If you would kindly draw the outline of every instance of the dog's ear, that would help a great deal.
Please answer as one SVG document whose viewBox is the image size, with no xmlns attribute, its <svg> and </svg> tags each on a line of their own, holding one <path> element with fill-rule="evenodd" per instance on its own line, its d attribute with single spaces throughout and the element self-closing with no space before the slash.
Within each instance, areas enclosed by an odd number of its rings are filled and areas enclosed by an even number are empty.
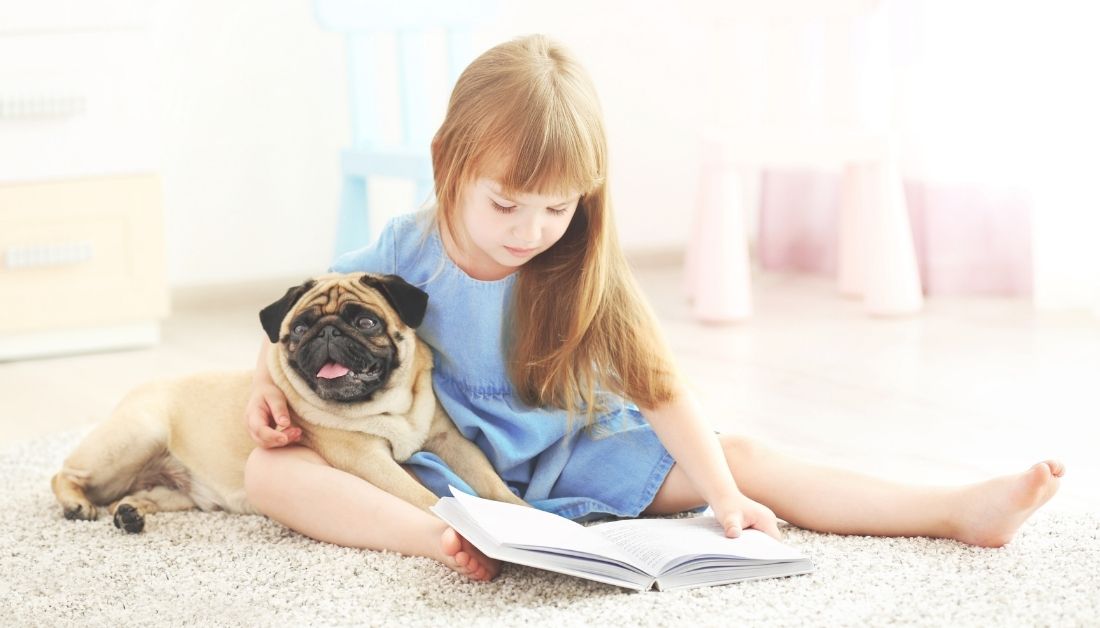
<svg viewBox="0 0 1100 628">
<path fill-rule="evenodd" d="M 301 285 L 289 288 L 282 298 L 261 310 L 259 315 L 262 326 L 272 343 L 277 342 L 282 321 L 301 296 L 315 285 L 316 281 L 310 280 Z"/>
<path fill-rule="evenodd" d="M 376 275 L 366 274 L 360 280 L 363 284 L 380 292 L 394 309 L 402 321 L 410 327 L 417 328 L 422 323 L 428 302 L 428 294 L 396 275 Z"/>
</svg>

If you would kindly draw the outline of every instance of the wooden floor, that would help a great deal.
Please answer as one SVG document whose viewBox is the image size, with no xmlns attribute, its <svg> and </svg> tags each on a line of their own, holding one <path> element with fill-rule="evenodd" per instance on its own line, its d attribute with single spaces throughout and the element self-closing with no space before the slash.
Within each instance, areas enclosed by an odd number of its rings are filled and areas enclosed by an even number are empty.
<svg viewBox="0 0 1100 628">
<path fill-rule="evenodd" d="M 1044 457 L 1059 456 L 1069 467 L 1062 491 L 1050 508 L 1100 510 L 1100 321 L 1088 315 L 1036 315 L 1027 302 L 992 298 L 931 298 L 920 315 L 901 319 L 874 319 L 864 314 L 860 302 L 838 298 L 829 279 L 765 274 L 755 277 L 755 316 L 747 323 L 728 326 L 703 326 L 693 320 L 683 298 L 678 269 L 649 267 L 638 273 L 709 419 L 718 430 L 750 434 L 798 456 L 900 480 L 927 483 L 960 483 L 1023 469 Z M 123 393 L 142 381 L 205 370 L 252 368 L 262 338 L 257 311 L 282 295 L 291 281 L 176 293 L 173 315 L 164 322 L 162 343 L 154 348 L 0 364 L 0 445 L 81 426 L 106 416 Z"/>
</svg>

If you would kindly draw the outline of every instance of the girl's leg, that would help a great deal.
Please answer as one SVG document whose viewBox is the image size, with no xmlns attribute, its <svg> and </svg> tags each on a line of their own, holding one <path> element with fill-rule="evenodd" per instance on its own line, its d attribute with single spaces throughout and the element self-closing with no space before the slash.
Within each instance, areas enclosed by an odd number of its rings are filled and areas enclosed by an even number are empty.
<svg viewBox="0 0 1100 628">
<path fill-rule="evenodd" d="M 274 449 L 257 448 L 250 454 L 245 471 L 245 487 L 249 502 L 262 513 L 296 531 L 312 538 L 344 546 L 390 551 L 436 559 L 452 569 L 475 580 L 489 580 L 499 572 L 499 563 L 485 556 L 436 517 L 380 489 L 360 478 L 330 466 L 312 450 L 298 445 Z"/>
<path fill-rule="evenodd" d="M 923 536 L 952 538 L 971 544 L 996 547 L 1007 543 L 1030 514 L 1054 495 L 1065 468 L 1057 461 L 1041 462 L 1020 474 L 1004 476 L 976 484 L 951 487 L 920 486 L 887 481 L 841 469 L 803 462 L 773 450 L 744 437 L 723 435 L 721 439 L 728 463 L 739 488 L 748 497 L 771 508 L 779 518 L 803 528 L 832 533 L 891 536 Z M 647 511 L 652 514 L 677 512 L 702 505 L 702 499 L 681 469 L 675 465 Z"/>
</svg>

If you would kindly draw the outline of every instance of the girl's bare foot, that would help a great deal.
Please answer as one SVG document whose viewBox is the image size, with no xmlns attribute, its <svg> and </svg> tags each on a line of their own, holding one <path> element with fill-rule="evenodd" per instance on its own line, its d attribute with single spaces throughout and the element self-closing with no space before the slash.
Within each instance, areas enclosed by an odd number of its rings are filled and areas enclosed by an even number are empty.
<svg viewBox="0 0 1100 628">
<path fill-rule="evenodd" d="M 444 564 L 462 575 L 466 576 L 475 581 L 487 581 L 492 579 L 499 573 L 500 567 L 499 562 L 486 556 L 449 526 L 443 533 L 441 539 L 441 556 L 437 558 Z"/>
<path fill-rule="evenodd" d="M 960 511 L 953 537 L 962 542 L 984 547 L 1000 547 L 1008 543 L 1025 520 L 1056 493 L 1065 470 L 1064 465 L 1056 460 L 1048 460 L 1037 464 L 1023 473 L 1001 477 L 964 488 L 961 495 L 963 507 Z"/>
</svg>

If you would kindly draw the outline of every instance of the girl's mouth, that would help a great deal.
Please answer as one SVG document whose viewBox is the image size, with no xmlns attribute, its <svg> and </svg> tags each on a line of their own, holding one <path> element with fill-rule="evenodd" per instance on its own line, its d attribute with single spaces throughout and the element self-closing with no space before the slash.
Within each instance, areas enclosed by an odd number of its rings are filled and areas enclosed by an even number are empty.
<svg viewBox="0 0 1100 628">
<path fill-rule="evenodd" d="M 534 253 L 538 249 L 536 248 L 525 249 L 506 246 L 504 248 L 509 251 L 513 255 L 519 257 L 527 257 Z"/>
</svg>

